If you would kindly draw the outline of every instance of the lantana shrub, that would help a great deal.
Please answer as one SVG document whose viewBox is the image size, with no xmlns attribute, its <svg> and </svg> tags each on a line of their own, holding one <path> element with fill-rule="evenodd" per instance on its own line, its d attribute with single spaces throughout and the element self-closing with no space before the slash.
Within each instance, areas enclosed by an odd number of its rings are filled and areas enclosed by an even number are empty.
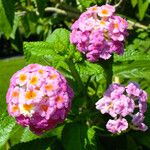
<svg viewBox="0 0 150 150">
<path fill-rule="evenodd" d="M 90 61 L 94 62 L 100 60 L 98 59 L 102 59 L 106 60 L 109 59 L 114 52 L 120 55 L 124 54 L 124 47 L 123 43 L 125 39 L 128 34 L 127 29 L 128 25 L 127 21 L 119 16 L 115 15 L 115 7 L 107 4 L 100 7 L 99 6 L 95 6 L 88 8 L 86 12 L 82 13 L 78 20 L 72 25 L 71 29 L 72 31 L 70 37 L 70 41 L 76 45 L 78 50 L 84 54 L 85 54 L 87 59 Z"/>
<path fill-rule="evenodd" d="M 130 138 L 133 145 L 134 145 L 134 135 L 131 133 L 135 133 L 149 132 L 147 119 L 145 116 L 147 109 L 147 104 L 148 94 L 142 84 L 142 89 L 136 82 L 130 82 L 128 77 L 126 80 L 120 80 L 124 82 L 129 81 L 128 85 L 121 85 L 119 81 L 116 83 L 111 81 L 116 77 L 120 78 L 118 73 L 116 76 L 116 72 L 124 68 L 128 71 L 129 63 L 133 64 L 129 70 L 135 68 L 136 58 L 139 60 L 141 58 L 136 56 L 141 54 L 136 52 L 132 54 L 128 51 L 124 58 L 117 55 L 124 55 L 124 42 L 128 34 L 127 28 L 128 24 L 126 20 L 115 14 L 115 7 L 108 4 L 101 6 L 95 6 L 88 8 L 86 12 L 82 13 L 77 21 L 75 21 L 71 27 L 71 32 L 65 29 L 56 29 L 49 37 L 46 42 L 25 42 L 24 49 L 27 62 L 31 64 L 18 71 L 12 76 L 6 98 L 7 99 L 8 111 L 9 115 L 15 118 L 18 124 L 28 128 L 35 134 L 48 138 L 54 137 L 56 140 L 52 138 L 52 145 L 57 145 L 61 149 L 67 150 L 74 149 L 85 149 L 89 150 L 94 149 L 99 149 L 99 146 L 103 145 L 109 149 L 114 148 L 109 145 L 107 140 L 114 142 L 114 137 L 123 137 L 125 142 L 130 143 Z M 30 137 L 26 138 L 26 134 L 32 135 L 26 129 L 23 133 L 23 140 L 29 141 Z M 53 128 L 62 123 L 59 127 L 45 135 L 40 135 Z M 123 144 L 123 148 L 117 147 L 119 145 L 117 140 L 115 149 L 125 149 Z M 39 64 L 34 64 L 36 63 L 47 64 L 49 66 L 43 66 Z M 142 61 L 138 62 L 138 66 L 143 60 L 143 56 Z M 121 64 L 125 64 L 122 68 Z M 120 67 L 118 70 L 115 68 Z M 55 66 L 59 71 L 54 68 Z M 71 87 L 67 84 L 70 83 Z"/>
<path fill-rule="evenodd" d="M 12 78 L 11 79 L 10 86 L 8 90 L 7 97 L 8 111 L 11 116 L 15 117 L 17 122 L 23 126 L 29 126 L 31 130 L 32 131 L 37 134 L 41 134 L 47 130 L 54 128 L 59 123 L 63 122 L 67 115 L 67 114 L 71 107 L 71 101 L 73 97 L 73 91 L 68 84 L 66 80 L 57 70 L 52 67 L 48 66 L 44 66 L 37 64 L 31 64 L 14 74 Z"/>
</svg>

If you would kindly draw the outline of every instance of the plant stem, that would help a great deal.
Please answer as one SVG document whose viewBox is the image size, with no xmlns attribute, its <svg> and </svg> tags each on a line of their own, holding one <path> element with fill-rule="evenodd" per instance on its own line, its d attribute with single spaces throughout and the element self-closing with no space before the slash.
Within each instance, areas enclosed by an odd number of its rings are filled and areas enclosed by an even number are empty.
<svg viewBox="0 0 150 150">
<path fill-rule="evenodd" d="M 112 0 L 106 0 L 106 4 L 110 4 Z"/>
<path fill-rule="evenodd" d="M 84 90 L 84 86 L 80 76 L 77 70 L 76 69 L 75 65 L 71 59 L 65 61 L 67 62 L 67 63 L 72 75 L 77 83 L 79 92 L 82 92 Z"/>
<path fill-rule="evenodd" d="M 47 7 L 46 9 L 45 7 L 45 12 L 55 12 L 59 14 L 60 14 L 73 18 L 77 19 L 78 18 L 80 14 L 79 13 L 75 13 L 70 11 L 66 11 L 58 8 L 52 7 Z"/>
<path fill-rule="evenodd" d="M 109 4 L 109 0 L 106 0 L 106 4 Z"/>
<path fill-rule="evenodd" d="M 105 60 L 100 61 L 100 64 L 104 71 L 104 75 L 106 80 L 106 87 L 107 89 L 112 82 L 113 70 L 112 65 L 113 67 L 113 55 L 109 60 L 105 61 Z"/>
<path fill-rule="evenodd" d="M 116 9 L 119 5 L 120 7 L 120 5 L 123 1 L 124 0 L 119 0 L 119 2 L 115 5 L 114 6 Z"/>
<path fill-rule="evenodd" d="M 148 28 L 149 27 L 142 24 L 138 23 L 140 22 L 135 22 L 131 20 L 127 19 L 129 20 L 127 20 L 129 24 L 133 29 L 134 27 L 141 28 L 147 30 Z"/>
</svg>

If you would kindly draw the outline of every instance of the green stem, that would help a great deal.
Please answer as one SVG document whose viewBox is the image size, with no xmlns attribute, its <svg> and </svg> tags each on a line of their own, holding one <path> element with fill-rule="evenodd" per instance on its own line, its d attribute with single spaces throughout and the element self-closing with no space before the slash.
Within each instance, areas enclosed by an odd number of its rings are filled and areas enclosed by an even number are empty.
<svg viewBox="0 0 150 150">
<path fill-rule="evenodd" d="M 45 12 L 55 12 L 59 14 L 63 14 L 62 15 L 70 17 L 76 19 L 79 17 L 80 13 L 75 13 L 70 11 L 66 11 L 58 8 L 52 7 L 47 7 L 46 9 L 45 7 Z"/>
<path fill-rule="evenodd" d="M 106 90 L 112 82 L 113 70 L 112 65 L 113 67 L 113 55 L 109 60 L 105 61 L 104 60 L 100 61 L 100 64 L 104 71 L 104 75 L 106 80 Z"/>
<path fill-rule="evenodd" d="M 119 0 L 119 2 L 113 6 L 116 8 L 121 5 L 121 4 L 123 1 L 124 0 Z"/>
<path fill-rule="evenodd" d="M 80 76 L 77 70 L 76 69 L 75 65 L 71 59 L 65 61 L 67 62 L 67 63 L 72 75 L 77 83 L 79 93 L 80 91 L 81 93 L 84 89 L 84 86 Z"/>
</svg>

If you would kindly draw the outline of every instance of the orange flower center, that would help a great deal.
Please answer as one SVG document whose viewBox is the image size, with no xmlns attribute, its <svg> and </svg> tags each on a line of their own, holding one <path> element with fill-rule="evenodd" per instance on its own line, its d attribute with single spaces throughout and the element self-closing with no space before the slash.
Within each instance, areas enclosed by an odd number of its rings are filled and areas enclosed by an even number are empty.
<svg viewBox="0 0 150 150">
<path fill-rule="evenodd" d="M 120 27 L 119 26 L 118 23 L 115 23 L 114 26 L 116 28 Z"/>
<path fill-rule="evenodd" d="M 19 92 L 15 91 L 13 91 L 12 96 L 13 97 L 17 98 L 19 96 Z"/>
<path fill-rule="evenodd" d="M 60 103 L 63 102 L 63 98 L 61 96 L 57 96 L 56 101 L 56 102 Z"/>
<path fill-rule="evenodd" d="M 38 95 L 33 91 L 27 91 L 25 97 L 26 99 L 30 100 L 36 97 Z"/>
<path fill-rule="evenodd" d="M 26 111 L 30 111 L 33 107 L 33 105 L 31 104 L 24 104 L 23 107 Z"/>
<path fill-rule="evenodd" d="M 41 105 L 41 109 L 46 112 L 48 110 L 48 106 L 46 105 Z"/>
<path fill-rule="evenodd" d="M 53 85 L 51 84 L 47 84 L 49 85 L 45 85 L 45 88 L 47 91 L 51 91 L 53 89 Z"/>
<path fill-rule="evenodd" d="M 14 105 L 12 108 L 12 112 L 15 112 L 19 110 L 19 109 L 18 105 Z"/>
<path fill-rule="evenodd" d="M 41 89 L 38 87 L 34 88 L 39 91 Z"/>
<path fill-rule="evenodd" d="M 56 74 L 52 74 L 51 76 L 50 74 L 50 79 L 56 79 L 57 77 L 57 75 Z"/>
<path fill-rule="evenodd" d="M 107 15 L 108 14 L 108 10 L 104 9 L 103 8 L 102 13 L 103 15 Z"/>
</svg>

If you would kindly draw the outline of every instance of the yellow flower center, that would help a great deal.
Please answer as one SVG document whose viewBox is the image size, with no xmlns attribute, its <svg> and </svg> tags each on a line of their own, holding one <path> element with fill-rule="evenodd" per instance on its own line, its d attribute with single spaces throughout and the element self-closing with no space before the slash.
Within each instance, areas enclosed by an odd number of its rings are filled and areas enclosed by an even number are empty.
<svg viewBox="0 0 150 150">
<path fill-rule="evenodd" d="M 105 25 L 105 21 L 100 20 L 102 21 L 99 22 L 101 23 L 99 24 L 104 26 Z"/>
<path fill-rule="evenodd" d="M 21 74 L 19 77 L 20 81 L 24 82 L 27 78 L 27 76 L 25 74 Z"/>
<path fill-rule="evenodd" d="M 97 7 L 93 7 L 92 10 L 92 11 L 96 11 L 97 9 Z"/>
<path fill-rule="evenodd" d="M 37 71 L 40 73 L 41 74 L 45 73 L 44 72 L 44 70 L 41 69 Z"/>
<path fill-rule="evenodd" d="M 120 27 L 119 26 L 118 23 L 115 23 L 114 26 L 116 28 Z"/>
</svg>

